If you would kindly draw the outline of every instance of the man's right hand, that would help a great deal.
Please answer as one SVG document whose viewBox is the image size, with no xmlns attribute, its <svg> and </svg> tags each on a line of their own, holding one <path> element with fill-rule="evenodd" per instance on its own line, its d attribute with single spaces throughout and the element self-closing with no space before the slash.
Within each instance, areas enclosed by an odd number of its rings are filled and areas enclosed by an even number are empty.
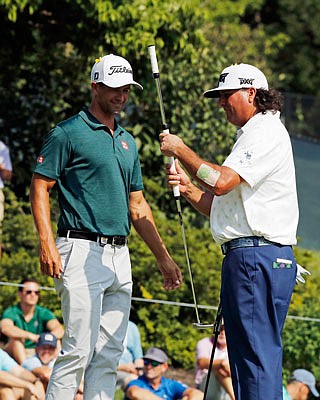
<svg viewBox="0 0 320 400">
<path fill-rule="evenodd" d="M 26 335 L 27 333 L 26 339 L 27 339 L 35 343 L 37 343 L 38 340 L 40 335 L 38 335 L 28 331 L 26 331 Z"/>
<path fill-rule="evenodd" d="M 172 168 L 171 164 L 167 164 L 166 167 L 167 182 L 169 186 L 173 187 L 177 185 L 179 185 L 180 194 L 181 193 L 185 193 L 187 189 L 187 186 L 191 183 L 190 179 L 183 169 L 180 166 L 179 162 L 176 158 L 175 161 L 175 165 L 176 173 Z"/>
<path fill-rule="evenodd" d="M 63 271 L 60 255 L 54 242 L 50 244 L 46 243 L 42 243 L 40 246 L 40 259 L 41 271 L 45 274 L 54 278 L 60 278 Z"/>
</svg>

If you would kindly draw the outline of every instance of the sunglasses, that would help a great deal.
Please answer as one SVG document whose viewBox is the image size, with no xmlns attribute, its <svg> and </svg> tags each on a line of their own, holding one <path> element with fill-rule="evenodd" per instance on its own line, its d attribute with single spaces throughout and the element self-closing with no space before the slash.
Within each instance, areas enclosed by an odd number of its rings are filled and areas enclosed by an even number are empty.
<svg viewBox="0 0 320 400">
<path fill-rule="evenodd" d="M 150 364 L 153 366 L 151 367 L 156 367 L 163 363 L 153 360 L 151 360 L 145 359 L 144 361 L 144 365 L 147 366 Z"/>
<path fill-rule="evenodd" d="M 39 293 L 41 292 L 37 291 L 31 290 L 27 290 L 26 289 L 25 294 L 29 295 L 33 293 L 38 296 L 39 296 Z"/>
</svg>

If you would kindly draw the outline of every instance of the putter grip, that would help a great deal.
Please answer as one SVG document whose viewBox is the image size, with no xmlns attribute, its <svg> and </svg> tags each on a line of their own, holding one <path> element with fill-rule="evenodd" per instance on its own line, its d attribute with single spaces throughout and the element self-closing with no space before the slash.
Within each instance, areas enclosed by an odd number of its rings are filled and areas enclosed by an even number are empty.
<svg viewBox="0 0 320 400">
<path fill-rule="evenodd" d="M 149 47 L 148 45 L 149 54 L 151 62 L 151 65 L 153 74 L 159 74 L 159 71 L 157 59 L 155 47 L 154 45 L 150 45 Z"/>
<path fill-rule="evenodd" d="M 174 157 L 169 157 L 169 162 L 171 166 L 171 170 L 175 173 L 177 172 L 175 166 L 175 162 Z M 180 194 L 179 185 L 175 185 L 177 186 L 173 186 L 173 191 L 174 197 L 180 197 Z M 163 132 L 166 133 L 170 134 L 170 133 L 169 129 L 164 129 Z"/>
</svg>

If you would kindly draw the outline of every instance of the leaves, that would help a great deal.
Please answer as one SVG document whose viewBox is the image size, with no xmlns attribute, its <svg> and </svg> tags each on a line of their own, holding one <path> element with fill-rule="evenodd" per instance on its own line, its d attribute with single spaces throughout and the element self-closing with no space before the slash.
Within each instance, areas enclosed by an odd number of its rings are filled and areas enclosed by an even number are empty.
<svg viewBox="0 0 320 400">
<path fill-rule="evenodd" d="M 158 135 L 162 129 L 159 106 L 147 48 L 151 44 L 156 44 L 166 116 L 171 132 L 179 135 L 206 160 L 222 163 L 234 143 L 235 128 L 226 122 L 224 113 L 213 99 L 205 99 L 202 95 L 205 90 L 214 87 L 222 68 L 236 62 L 247 62 L 260 66 L 269 78 L 272 86 L 317 94 L 319 75 L 314 72 L 319 64 L 319 25 L 314 17 L 319 11 L 318 1 L 310 0 L 302 7 L 297 0 L 276 0 L 272 2 L 246 0 L 206 1 L 196 0 L 159 1 L 153 0 L 68 0 L 64 1 L 26 0 L 0 0 L 0 10 L 2 42 L 0 49 L 0 84 L 3 95 L 0 100 L 0 136 L 10 147 L 14 168 L 14 178 L 10 187 L 6 189 L 6 211 L 4 225 L 4 254 L 1 260 L 0 276 L 2 281 L 17 282 L 27 273 L 38 277 L 44 286 L 52 286 L 52 281 L 39 273 L 38 243 L 29 208 L 28 191 L 33 167 L 44 137 L 55 123 L 72 115 L 90 102 L 90 70 L 96 57 L 112 52 L 126 57 L 132 65 L 135 79 L 145 87 L 143 92 L 132 90 L 127 108 L 119 117 L 120 123 L 134 135 L 139 148 L 146 196 L 153 209 L 159 228 L 169 250 L 183 270 L 184 282 L 180 290 L 168 293 L 162 289 L 162 279 L 153 256 L 133 230 L 130 238 L 134 281 L 134 296 L 193 304 L 193 300 L 175 203 L 166 185 L 163 170 L 164 159 L 159 150 Z M 158 345 L 166 349 L 175 365 L 193 368 L 195 341 L 209 333 L 196 331 L 191 325 L 195 320 L 194 308 L 133 302 L 132 317 L 139 325 L 144 347 Z M 198 304 L 218 305 L 222 252 L 212 240 L 207 219 L 195 213 L 182 198 L 183 213 Z M 295 367 L 309 367 L 319 377 L 319 323 L 288 319 L 284 330 L 284 376 Z M 296 249 L 297 261 L 312 272 L 304 287 L 296 287 L 290 310 L 293 315 L 319 318 L 319 254 Z M 59 300 L 53 292 L 42 292 L 40 301 L 61 316 Z M 0 292 L 0 311 L 15 300 L 16 289 L 3 287 Z M 210 309 L 200 309 L 201 321 L 212 322 L 216 313 Z M 52 199 L 52 220 L 55 227 L 58 212 L 54 193 Z M 308 116 L 302 115 L 297 106 L 300 130 L 304 130 Z M 316 104 L 310 113 L 317 114 Z"/>
</svg>

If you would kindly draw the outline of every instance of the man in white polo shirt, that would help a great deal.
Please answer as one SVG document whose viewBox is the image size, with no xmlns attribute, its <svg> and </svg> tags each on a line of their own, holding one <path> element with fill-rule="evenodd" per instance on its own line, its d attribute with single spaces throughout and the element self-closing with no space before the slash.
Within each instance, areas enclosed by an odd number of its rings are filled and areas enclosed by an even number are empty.
<svg viewBox="0 0 320 400">
<path fill-rule="evenodd" d="M 210 217 L 213 238 L 220 244 L 224 255 L 222 271 L 221 302 L 226 331 L 230 366 L 236 400 L 282 400 L 282 348 L 281 335 L 295 282 L 297 268 L 291 245 L 296 244 L 296 232 L 298 221 L 298 209 L 294 163 L 289 135 L 280 119 L 281 95 L 275 90 L 269 89 L 266 77 L 257 67 L 246 64 L 228 66 L 221 73 L 217 87 L 204 93 L 205 97 L 218 98 L 219 105 L 225 110 L 227 120 L 238 128 L 237 139 L 230 154 L 221 166 L 203 160 L 195 153 L 177 136 L 164 133 L 160 135 L 162 152 L 167 156 L 175 156 L 202 188 L 193 184 L 176 160 L 177 173 L 167 168 L 168 181 L 171 186 L 179 184 L 181 194 L 200 212 Z"/>
</svg>

